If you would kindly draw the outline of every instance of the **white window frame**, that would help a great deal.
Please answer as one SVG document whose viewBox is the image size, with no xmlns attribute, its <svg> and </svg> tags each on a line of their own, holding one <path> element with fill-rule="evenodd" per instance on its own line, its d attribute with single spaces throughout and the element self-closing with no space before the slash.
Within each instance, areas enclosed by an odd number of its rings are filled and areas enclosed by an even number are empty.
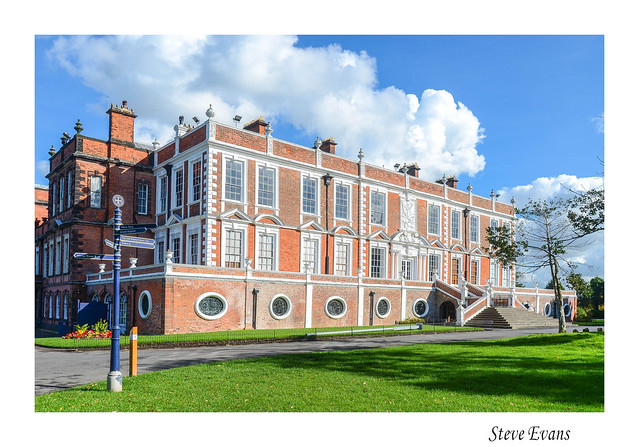
<svg viewBox="0 0 639 447">
<path fill-rule="evenodd" d="M 247 169 L 248 161 L 244 158 L 233 155 L 226 155 L 222 157 L 222 201 L 232 203 L 239 203 L 243 205 L 247 205 Z M 229 161 L 241 163 L 242 166 L 241 171 L 242 176 L 241 181 L 240 200 L 232 199 L 227 198 L 227 162 Z"/>
<path fill-rule="evenodd" d="M 69 208 L 73 205 L 72 188 L 73 171 L 69 171 L 67 174 L 67 208 Z"/>
<path fill-rule="evenodd" d="M 165 174 L 158 177 L 157 182 L 157 213 L 167 213 L 168 203 L 168 193 L 169 195 L 168 186 L 168 176 Z M 164 189 L 164 199 L 162 195 Z M 164 188 L 162 187 L 164 182 Z"/>
<path fill-rule="evenodd" d="M 388 270 L 387 265 L 389 245 L 382 243 L 371 242 L 369 248 L 369 277 L 378 278 L 383 279 L 388 278 Z M 373 258 L 373 249 L 377 250 L 377 249 L 381 250 L 380 263 L 380 276 L 378 277 L 372 276 Z"/>
<path fill-rule="evenodd" d="M 320 216 L 321 192 L 320 190 L 324 183 L 320 183 L 320 177 L 306 173 L 302 173 L 300 185 L 300 214 L 305 215 L 317 217 Z M 311 180 L 315 182 L 316 187 L 315 208 L 315 212 L 310 212 L 304 211 L 304 184 L 305 180 Z"/>
<path fill-rule="evenodd" d="M 441 234 L 441 215 L 442 217 L 441 209 L 441 205 L 435 204 L 430 204 L 429 202 L 427 212 L 427 234 L 438 236 L 442 235 Z M 431 213 L 435 210 L 437 210 L 437 220 L 432 224 L 436 224 L 436 231 L 431 231 Z"/>
<path fill-rule="evenodd" d="M 145 182 L 139 182 L 137 190 L 137 213 L 141 215 L 147 215 L 148 213 L 149 184 Z M 142 190 L 145 190 L 143 204 L 144 208 L 142 211 L 141 203 L 141 199 L 140 194 Z"/>
<path fill-rule="evenodd" d="M 502 272 L 501 285 L 504 287 L 510 287 L 511 274 L 511 270 L 509 266 L 507 265 L 502 265 Z"/>
<path fill-rule="evenodd" d="M 220 318 L 224 316 L 229 308 L 228 303 L 226 299 L 221 294 L 214 292 L 206 292 L 197 298 L 194 304 L 194 310 L 199 317 L 206 320 L 215 320 Z M 221 300 L 223 304 L 223 308 L 221 312 L 213 316 L 206 315 L 199 310 L 199 305 L 200 301 L 209 296 L 213 296 Z"/>
<path fill-rule="evenodd" d="M 349 238 L 335 236 L 334 238 L 333 257 L 333 274 L 339 276 L 352 276 L 352 240 Z M 346 247 L 346 260 L 345 273 L 344 275 L 337 273 L 338 259 L 337 252 L 338 254 L 338 246 L 342 246 Z"/>
<path fill-rule="evenodd" d="M 55 275 L 60 275 L 61 273 L 62 261 L 62 242 L 61 237 L 57 237 L 55 240 Z"/>
<path fill-rule="evenodd" d="M 191 160 L 189 163 L 189 177 L 190 181 L 189 196 L 189 204 L 196 203 L 202 200 L 203 192 L 203 171 L 204 163 L 203 164 L 201 154 L 199 158 Z M 200 164 L 199 183 L 196 190 L 196 184 L 194 183 L 196 179 L 195 172 L 195 166 L 198 162 Z M 195 198 L 195 194 L 197 190 L 199 193 L 199 198 Z"/>
<path fill-rule="evenodd" d="M 462 212 L 458 210 L 455 209 L 451 210 L 450 229 L 450 235 L 451 239 L 458 240 L 462 240 Z M 457 223 L 458 223 L 457 228 L 457 235 L 454 234 L 454 220 L 453 216 L 458 216 Z"/>
<path fill-rule="evenodd" d="M 256 163 L 255 178 L 255 206 L 258 208 L 274 209 L 275 210 L 279 209 L 278 178 L 279 173 L 277 167 L 273 165 L 265 163 Z M 273 205 L 267 205 L 260 203 L 259 199 L 260 185 L 260 173 L 262 169 L 267 169 L 273 171 Z"/>
<path fill-rule="evenodd" d="M 173 210 L 182 208 L 185 204 L 185 179 L 183 166 L 179 168 L 174 170 L 172 174 L 173 179 L 172 192 L 171 190 L 172 196 L 172 202 L 171 200 L 172 205 L 171 209 Z M 181 194 L 181 202 L 178 206 L 178 182 L 177 184 L 178 173 L 180 173 L 182 177 L 181 186 L 182 187 Z"/>
<path fill-rule="evenodd" d="M 152 298 L 150 293 L 148 290 L 144 290 L 140 295 L 138 299 L 138 312 L 141 318 L 144 319 L 148 319 L 151 313 L 152 305 Z M 148 308 L 146 313 L 143 312 L 142 301 L 145 296 L 147 297 L 148 301 Z"/>
<path fill-rule="evenodd" d="M 65 234 L 63 240 L 63 260 L 62 273 L 66 274 L 69 273 L 70 250 L 70 241 L 69 234 Z"/>
<path fill-rule="evenodd" d="M 55 275 L 54 264 L 54 255 L 55 257 L 54 248 L 54 242 L 52 238 L 50 241 L 49 239 L 49 263 L 48 276 L 51 276 L 50 277 Z"/>
<path fill-rule="evenodd" d="M 89 192 L 90 200 L 90 208 L 98 209 L 102 208 L 102 188 L 103 186 L 102 181 L 102 177 L 98 175 L 93 175 L 89 177 L 90 188 L 90 194 Z"/>
<path fill-rule="evenodd" d="M 333 216 L 334 220 L 344 221 L 352 224 L 352 193 L 352 189 L 351 184 L 343 181 L 334 181 L 334 187 L 333 210 Z M 346 217 L 342 218 L 337 216 L 337 212 L 338 208 L 337 203 L 337 191 L 338 187 L 346 188 Z"/>
<path fill-rule="evenodd" d="M 62 212 L 65 208 L 64 209 L 65 190 L 64 186 L 65 184 L 65 177 L 66 176 L 62 175 L 59 180 L 59 211 Z"/>
<path fill-rule="evenodd" d="M 470 242 L 475 243 L 479 243 L 480 233 L 480 216 L 476 214 L 471 214 L 469 218 L 469 238 Z M 476 219 L 475 224 L 473 224 L 473 219 Z M 473 232 L 475 232 L 475 236 L 473 239 Z"/>
<path fill-rule="evenodd" d="M 404 277 L 405 280 L 416 280 L 418 271 L 416 271 L 417 265 L 416 258 L 411 256 L 402 256 L 400 260 L 399 278 Z M 410 268 L 410 274 L 406 278 L 404 271 L 404 261 L 409 262 Z"/>
<path fill-rule="evenodd" d="M 160 233 L 156 233 L 155 238 L 155 258 L 156 263 L 161 264 L 165 263 L 165 255 L 167 247 L 166 242 L 166 237 L 164 232 Z"/>
<path fill-rule="evenodd" d="M 369 218 L 368 220 L 370 225 L 387 228 L 388 210 L 388 195 L 387 191 L 374 188 L 369 188 L 369 199 L 368 208 Z M 384 209 L 381 223 L 373 223 L 372 219 L 373 207 L 373 193 L 383 195 L 384 200 L 383 201 Z"/>
<path fill-rule="evenodd" d="M 290 314 L 292 310 L 292 303 L 288 296 L 281 294 L 275 294 L 271 299 L 269 303 L 269 312 L 272 318 L 280 320 L 287 318 Z M 286 313 L 282 315 L 276 315 L 273 310 L 273 305 L 274 301 L 279 298 L 284 299 L 288 304 L 288 309 Z"/>
<path fill-rule="evenodd" d="M 273 236 L 273 253 L 272 270 L 263 270 L 266 271 L 279 271 L 279 229 L 273 228 L 264 227 L 256 226 L 255 231 L 256 235 L 255 240 L 255 261 L 254 265 L 256 270 L 262 270 L 260 267 L 260 236 L 264 235 Z"/>
<path fill-rule="evenodd" d="M 499 284 L 499 269 L 500 271 L 499 265 L 499 261 L 495 259 L 491 259 L 490 262 L 489 275 L 490 275 L 489 279 L 493 281 L 492 284 L 496 286 L 500 285 Z"/>
<path fill-rule="evenodd" d="M 305 273 L 305 245 L 307 240 L 315 241 L 316 248 L 315 259 L 314 261 L 315 265 L 315 269 L 311 271 L 309 269 L 309 273 L 314 274 L 319 274 L 321 270 L 320 266 L 321 252 L 321 245 L 322 239 L 320 234 L 316 234 L 308 232 L 301 232 L 300 257 L 300 272 Z"/>
<path fill-rule="evenodd" d="M 172 253 L 172 263 L 184 263 L 184 260 L 182 258 L 183 245 L 183 241 L 182 226 L 181 225 L 176 228 L 170 230 L 169 239 L 169 245 L 168 249 L 170 249 Z M 179 239 L 179 252 L 176 257 L 176 253 L 174 249 L 175 244 L 174 241 Z"/>
<path fill-rule="evenodd" d="M 226 268 L 227 234 L 228 230 L 240 231 L 242 235 L 240 259 L 240 267 L 227 267 L 230 268 L 243 268 L 246 257 L 247 259 L 248 237 L 248 224 L 244 224 L 236 222 L 222 222 L 221 229 L 221 266 Z"/>
<path fill-rule="evenodd" d="M 383 319 L 387 318 L 390 314 L 392 309 L 391 302 L 387 297 L 383 296 L 376 301 L 375 306 L 375 313 L 377 317 Z M 388 306 L 388 310 L 385 314 L 381 314 L 378 310 L 379 303 L 384 301 L 386 302 Z"/>
<path fill-rule="evenodd" d="M 471 257 L 468 275 L 468 279 L 471 284 L 480 285 L 481 283 L 481 259 L 478 257 L 473 257 L 475 256 Z M 473 263 L 477 263 L 477 270 L 475 282 L 472 281 L 472 267 Z"/>
<path fill-rule="evenodd" d="M 459 285 L 459 276 L 463 271 L 463 257 L 459 255 L 455 255 L 451 256 L 451 266 L 450 270 L 451 274 L 450 283 L 454 285 Z M 458 270 L 456 273 L 453 269 L 453 260 L 457 260 L 458 266 Z M 454 281 L 454 278 L 458 278 L 456 279 Z"/>
<path fill-rule="evenodd" d="M 196 224 L 187 226 L 186 239 L 188 246 L 186 251 L 188 256 L 187 263 L 191 265 L 200 265 L 201 255 L 201 237 L 199 229 L 200 224 L 199 222 Z M 195 262 L 194 263 L 192 248 L 192 236 L 196 236 Z"/>
<path fill-rule="evenodd" d="M 442 273 L 442 253 L 438 252 L 430 252 L 427 257 L 427 282 L 434 282 L 434 274 L 436 273 L 438 278 L 442 278 L 441 271 Z M 436 258 L 437 265 L 432 265 L 433 258 Z"/>
<path fill-rule="evenodd" d="M 57 192 L 57 182 L 53 182 L 52 185 L 51 199 L 52 205 L 52 216 L 57 214 L 57 196 L 56 198 Z"/>
<path fill-rule="evenodd" d="M 339 319 L 343 317 L 347 314 L 348 310 L 348 307 L 346 302 L 342 297 L 338 296 L 330 296 L 325 302 L 324 309 L 325 313 L 329 318 L 334 319 Z M 334 300 L 340 301 L 343 305 L 344 308 L 341 314 L 335 315 L 330 314 L 328 310 L 328 304 Z"/>
</svg>

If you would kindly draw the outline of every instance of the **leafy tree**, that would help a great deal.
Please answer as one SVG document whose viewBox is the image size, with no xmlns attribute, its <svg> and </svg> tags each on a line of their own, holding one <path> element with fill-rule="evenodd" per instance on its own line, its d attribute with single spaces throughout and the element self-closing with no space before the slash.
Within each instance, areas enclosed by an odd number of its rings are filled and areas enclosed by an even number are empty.
<svg viewBox="0 0 639 447">
<path fill-rule="evenodd" d="M 556 307 L 559 313 L 559 333 L 566 332 L 565 316 L 563 310 L 562 287 L 560 279 L 562 268 L 566 271 L 571 265 L 564 257 L 569 246 L 575 246 L 577 242 L 582 236 L 576 234 L 573 223 L 568 217 L 568 213 L 572 208 L 572 202 L 560 199 L 529 201 L 525 207 L 517 211 L 519 218 L 519 239 L 526 252 L 526 268 L 533 272 L 543 268 L 550 268 L 551 280 L 547 287 L 554 290 Z"/>
<path fill-rule="evenodd" d="M 591 279 L 590 284 L 592 291 L 592 296 L 593 316 L 597 318 L 602 318 L 604 315 L 604 281 L 601 277 L 596 277 Z"/>
<path fill-rule="evenodd" d="M 600 231 L 604 231 L 605 215 L 605 203 L 604 190 L 600 187 L 583 192 L 572 191 L 576 195 L 568 202 L 572 209 L 568 211 L 568 218 L 574 227 L 575 236 L 580 237 Z"/>
<path fill-rule="evenodd" d="M 584 280 L 581 273 L 572 272 L 566 277 L 567 282 L 570 286 L 575 291 L 577 295 L 578 303 L 579 307 L 584 308 L 590 308 L 592 304 L 591 300 L 592 296 L 592 289 L 589 282 Z"/>
<path fill-rule="evenodd" d="M 490 257 L 502 263 L 502 265 L 507 266 L 512 269 L 518 258 L 524 254 L 525 246 L 515 240 L 515 235 L 509 224 L 496 227 L 487 227 L 487 232 L 486 239 L 490 246 L 484 248 L 490 255 Z M 519 272 L 516 272 L 516 287 L 521 285 L 517 283 Z"/>
</svg>

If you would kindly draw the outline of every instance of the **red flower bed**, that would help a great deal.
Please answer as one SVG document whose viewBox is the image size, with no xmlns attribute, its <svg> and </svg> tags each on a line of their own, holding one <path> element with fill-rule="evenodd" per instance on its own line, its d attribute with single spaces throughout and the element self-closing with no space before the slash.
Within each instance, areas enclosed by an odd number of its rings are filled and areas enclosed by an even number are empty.
<svg viewBox="0 0 639 447">
<path fill-rule="evenodd" d="M 111 338 L 111 331 L 109 330 L 100 333 L 93 330 L 88 330 L 86 331 L 76 331 L 69 333 L 62 337 L 64 339 L 107 339 Z"/>
</svg>

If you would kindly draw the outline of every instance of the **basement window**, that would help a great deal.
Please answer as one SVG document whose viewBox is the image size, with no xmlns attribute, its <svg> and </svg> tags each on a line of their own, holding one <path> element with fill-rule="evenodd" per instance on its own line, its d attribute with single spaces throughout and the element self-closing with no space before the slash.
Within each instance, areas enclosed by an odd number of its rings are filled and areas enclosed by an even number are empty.
<svg viewBox="0 0 639 447">
<path fill-rule="evenodd" d="M 425 299 L 421 298 L 417 300 L 416 300 L 414 304 L 413 305 L 413 314 L 418 317 L 420 318 L 425 317 L 428 313 L 429 309 L 429 305 L 427 301 Z"/>
<path fill-rule="evenodd" d="M 206 293 L 201 295 L 197 298 L 194 306 L 196 314 L 200 317 L 206 320 L 213 320 L 221 318 L 228 310 L 228 305 L 226 300 L 222 295 L 215 293 Z"/>
</svg>

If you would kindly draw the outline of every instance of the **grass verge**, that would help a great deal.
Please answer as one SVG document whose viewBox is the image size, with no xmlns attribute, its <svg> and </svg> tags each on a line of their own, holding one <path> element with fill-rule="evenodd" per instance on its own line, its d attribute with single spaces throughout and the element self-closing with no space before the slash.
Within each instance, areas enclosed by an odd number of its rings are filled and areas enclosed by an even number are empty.
<svg viewBox="0 0 639 447">
<path fill-rule="evenodd" d="M 268 329 L 224 331 L 202 333 L 157 335 L 138 335 L 138 347 L 179 346 L 211 344 L 241 343 L 247 341 L 272 341 L 304 338 L 310 333 L 320 335 L 324 332 L 339 331 L 346 331 L 347 333 L 339 335 L 331 335 L 331 337 L 344 336 L 397 335 L 418 333 L 415 329 L 404 331 L 390 331 L 384 326 L 351 327 L 279 329 L 274 330 Z M 111 347 L 111 339 L 63 339 L 59 337 L 35 338 L 35 346 L 62 349 L 99 349 Z M 441 326 L 425 325 L 419 333 L 473 330 L 482 330 L 478 328 L 448 326 Z M 120 345 L 124 347 L 129 345 L 129 337 L 121 336 Z M 371 329 L 371 327 L 379 331 L 360 334 L 354 331 L 362 329 Z M 389 327 L 396 327 L 402 325 L 393 325 Z"/>
<path fill-rule="evenodd" d="M 600 333 L 574 333 L 569 334 L 540 335 L 500 340 L 417 345 L 377 349 L 296 354 L 212 363 L 161 371 L 123 379 L 123 391 L 118 393 L 107 392 L 105 381 L 35 397 L 35 412 L 388 412 L 599 412 L 604 410 L 604 335 Z"/>
</svg>

